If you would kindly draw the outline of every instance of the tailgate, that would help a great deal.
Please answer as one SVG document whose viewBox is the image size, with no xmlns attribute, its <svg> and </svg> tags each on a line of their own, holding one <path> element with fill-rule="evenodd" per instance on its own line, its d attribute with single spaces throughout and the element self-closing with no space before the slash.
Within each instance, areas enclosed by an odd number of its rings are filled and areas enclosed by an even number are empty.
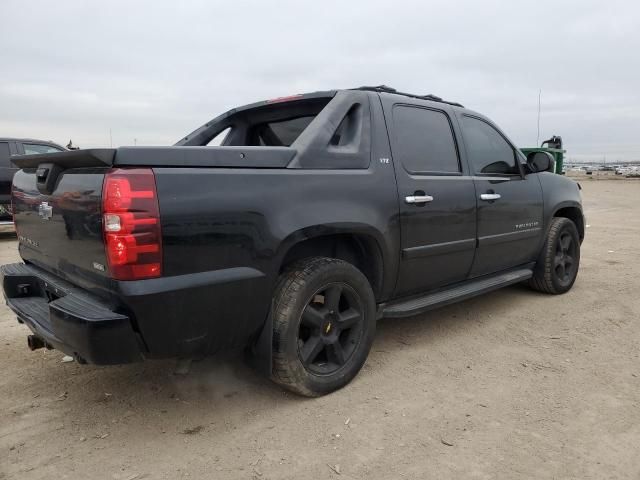
<svg viewBox="0 0 640 480">
<path fill-rule="evenodd" d="M 93 290 L 101 290 L 110 282 L 106 274 L 106 257 L 102 233 L 101 202 L 103 180 L 114 151 L 101 150 L 99 157 L 94 151 L 87 150 L 34 156 L 13 157 L 13 161 L 23 168 L 13 177 L 13 197 L 14 218 L 21 257 L 28 263 L 32 263 L 61 277 L 81 287 Z"/>
<path fill-rule="evenodd" d="M 252 168 L 285 168 L 296 153 L 295 149 L 286 147 L 121 147 L 117 149 L 95 149 L 71 151 L 49 154 L 13 156 L 12 160 L 21 170 L 14 176 L 13 187 L 14 218 L 19 241 L 20 254 L 24 260 L 57 275 L 83 288 L 108 291 L 111 277 L 107 275 L 107 263 L 102 228 L 102 192 L 105 173 L 112 167 L 155 167 Z"/>
</svg>

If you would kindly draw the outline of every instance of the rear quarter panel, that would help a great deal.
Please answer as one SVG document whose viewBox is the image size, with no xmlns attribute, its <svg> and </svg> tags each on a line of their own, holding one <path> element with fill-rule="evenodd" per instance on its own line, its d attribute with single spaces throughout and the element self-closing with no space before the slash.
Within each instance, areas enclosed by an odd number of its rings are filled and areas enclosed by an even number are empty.
<svg viewBox="0 0 640 480">
<path fill-rule="evenodd" d="M 188 275 L 199 272 L 228 271 L 244 267 L 254 269 L 262 275 L 236 283 L 232 289 L 205 287 L 167 308 L 174 309 L 173 314 L 161 316 L 168 323 L 162 327 L 155 323 L 161 318 L 139 318 L 140 327 L 147 342 L 155 341 L 146 332 L 164 330 L 163 337 L 173 329 L 180 338 L 185 334 L 178 330 L 188 322 L 191 338 L 209 335 L 211 343 L 209 350 L 216 350 L 223 343 L 239 344 L 251 333 L 257 331 L 265 320 L 282 260 L 291 246 L 304 239 L 335 233 L 361 233 L 372 236 L 379 245 L 385 264 L 397 255 L 397 243 L 387 240 L 397 238 L 397 198 L 393 172 L 388 166 L 384 169 L 351 170 L 155 168 L 162 223 L 164 265 L 164 276 Z M 177 316 L 185 316 L 185 322 L 180 322 Z M 162 300 L 158 304 L 170 305 Z"/>
</svg>

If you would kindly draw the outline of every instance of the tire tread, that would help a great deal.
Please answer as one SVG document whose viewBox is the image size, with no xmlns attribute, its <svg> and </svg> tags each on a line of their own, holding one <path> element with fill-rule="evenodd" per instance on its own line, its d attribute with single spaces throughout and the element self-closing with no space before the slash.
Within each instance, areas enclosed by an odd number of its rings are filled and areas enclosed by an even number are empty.
<svg viewBox="0 0 640 480">
<path fill-rule="evenodd" d="M 274 296 L 273 313 L 273 343 L 272 380 L 276 383 L 285 388 L 301 395 L 311 397 L 316 397 L 324 394 L 307 388 L 302 378 L 299 378 L 286 355 L 283 347 L 286 342 L 286 334 L 291 318 L 295 316 L 294 307 L 296 299 L 307 283 L 319 269 L 334 268 L 343 265 L 351 265 L 339 259 L 323 257 L 311 257 L 292 263 L 281 275 L 276 285 Z"/>
<path fill-rule="evenodd" d="M 533 289 L 544 293 L 553 294 L 565 293 L 559 290 L 553 283 L 553 260 L 555 253 L 555 240 L 563 229 L 570 225 L 575 229 L 575 225 L 570 219 L 563 217 L 553 217 L 543 249 L 534 269 L 534 275 L 529 281 L 529 286 Z"/>
</svg>

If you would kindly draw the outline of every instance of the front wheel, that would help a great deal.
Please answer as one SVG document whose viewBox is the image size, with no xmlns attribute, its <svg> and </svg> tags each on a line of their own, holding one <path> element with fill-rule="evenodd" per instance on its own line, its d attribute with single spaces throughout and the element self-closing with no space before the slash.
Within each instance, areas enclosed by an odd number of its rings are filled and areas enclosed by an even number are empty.
<svg viewBox="0 0 640 480">
<path fill-rule="evenodd" d="M 529 283 L 532 288 L 539 291 L 552 294 L 561 294 L 570 290 L 576 279 L 579 267 L 580 257 L 580 241 L 578 232 L 574 223 L 569 219 L 561 217 L 554 217 L 552 221 L 544 246 L 534 269 L 534 274 Z"/>
<path fill-rule="evenodd" d="M 354 266 L 341 260 L 321 257 L 316 257 L 299 261 L 282 274 L 275 292 L 273 318 L 273 379 L 282 386 L 299 394 L 307 396 L 320 396 L 341 388 L 352 380 L 362 367 L 368 355 L 374 338 L 376 321 L 374 296 L 367 278 Z"/>
</svg>

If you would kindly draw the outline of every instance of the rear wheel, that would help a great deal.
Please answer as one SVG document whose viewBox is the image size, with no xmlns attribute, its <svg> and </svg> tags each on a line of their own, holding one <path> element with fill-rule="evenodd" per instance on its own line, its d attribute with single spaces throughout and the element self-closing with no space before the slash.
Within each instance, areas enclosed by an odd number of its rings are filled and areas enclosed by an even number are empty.
<svg viewBox="0 0 640 480">
<path fill-rule="evenodd" d="M 531 287 L 539 291 L 552 294 L 561 294 L 570 290 L 574 283 L 578 273 L 580 258 L 580 243 L 579 236 L 576 226 L 571 220 L 561 217 L 555 217 L 552 221 L 546 241 L 534 270 L 534 275 L 529 282 Z"/>
<path fill-rule="evenodd" d="M 319 396 L 343 387 L 358 373 L 368 356 L 375 333 L 375 304 L 373 292 L 366 277 L 352 265 L 341 260 L 321 257 L 315 257 L 298 262 L 281 275 L 275 294 L 273 318 L 274 329 L 273 344 L 273 380 L 285 387 L 304 396 Z"/>
</svg>

